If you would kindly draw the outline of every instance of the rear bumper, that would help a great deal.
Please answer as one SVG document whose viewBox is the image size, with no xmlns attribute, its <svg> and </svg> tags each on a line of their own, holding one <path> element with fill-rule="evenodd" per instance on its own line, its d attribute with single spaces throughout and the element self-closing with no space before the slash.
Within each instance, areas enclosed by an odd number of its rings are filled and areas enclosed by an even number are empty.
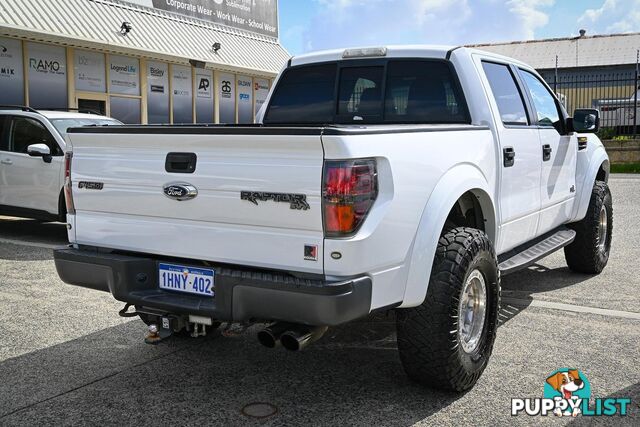
<svg viewBox="0 0 640 427">
<path fill-rule="evenodd" d="M 109 292 L 118 300 L 138 306 L 150 308 L 174 314 L 191 314 L 211 317 L 221 321 L 231 321 L 238 322 L 252 320 L 267 321 L 274 320 L 313 325 L 337 325 L 368 315 L 371 305 L 372 284 L 370 278 L 366 276 L 335 282 L 320 280 L 299 279 L 282 273 L 258 271 L 212 266 L 215 271 L 215 298 L 204 297 L 162 290 L 158 288 L 158 259 L 107 253 L 88 250 L 66 248 L 53 251 L 57 271 L 64 283 Z M 181 260 L 179 264 L 190 264 Z"/>
</svg>

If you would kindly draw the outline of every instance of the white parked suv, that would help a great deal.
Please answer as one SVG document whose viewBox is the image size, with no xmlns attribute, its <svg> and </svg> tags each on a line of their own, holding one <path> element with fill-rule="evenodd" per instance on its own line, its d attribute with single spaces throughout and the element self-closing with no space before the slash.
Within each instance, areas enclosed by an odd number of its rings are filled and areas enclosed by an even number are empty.
<svg viewBox="0 0 640 427">
<path fill-rule="evenodd" d="M 7 215 L 39 219 L 49 221 L 66 221 L 65 205 L 62 190 L 64 178 L 63 156 L 66 144 L 64 139 L 67 128 L 89 125 L 97 126 L 123 124 L 117 120 L 95 114 L 70 111 L 37 111 L 29 107 L 15 106 L 0 106 L 0 215 Z"/>
<path fill-rule="evenodd" d="M 612 199 L 607 185 L 609 162 L 603 145 L 593 133 L 599 128 L 597 110 L 578 110 L 570 118 L 549 88 L 532 67 L 515 60 L 474 49 L 431 46 L 397 47 L 336 50 L 293 57 L 284 68 L 259 115 L 258 126 L 135 126 L 70 129 L 68 136 L 66 188 L 70 246 L 54 252 L 58 274 L 67 283 L 109 292 L 126 304 L 121 315 L 137 315 L 151 327 L 150 340 L 177 332 L 200 335 L 224 322 L 274 322 L 257 334 L 265 346 L 298 350 L 322 336 L 328 326 L 342 324 L 377 311 L 396 311 L 398 348 L 404 368 L 411 378 L 430 387 L 460 391 L 472 388 L 487 365 L 494 344 L 500 301 L 500 278 L 564 247 L 568 267 L 577 272 L 598 274 L 608 262 L 612 231 Z"/>
</svg>

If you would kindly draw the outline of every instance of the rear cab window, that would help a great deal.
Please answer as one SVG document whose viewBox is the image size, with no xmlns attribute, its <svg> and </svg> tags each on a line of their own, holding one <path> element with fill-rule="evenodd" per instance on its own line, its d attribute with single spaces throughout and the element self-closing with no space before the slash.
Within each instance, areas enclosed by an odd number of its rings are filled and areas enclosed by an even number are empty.
<svg viewBox="0 0 640 427">
<path fill-rule="evenodd" d="M 293 67 L 285 71 L 274 92 L 264 119 L 265 124 L 299 125 L 308 124 L 384 124 L 388 123 L 407 124 L 470 124 L 469 113 L 455 71 L 448 61 L 431 59 L 401 60 L 388 59 L 371 62 L 366 60 Z"/>
</svg>

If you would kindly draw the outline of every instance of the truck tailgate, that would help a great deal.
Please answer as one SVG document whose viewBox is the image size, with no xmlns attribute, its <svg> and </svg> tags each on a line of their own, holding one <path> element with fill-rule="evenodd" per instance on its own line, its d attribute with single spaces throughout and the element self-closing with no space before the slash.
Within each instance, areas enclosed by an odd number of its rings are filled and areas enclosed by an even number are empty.
<svg viewBox="0 0 640 427">
<path fill-rule="evenodd" d="M 303 134 L 276 134 L 248 128 L 248 132 L 208 133 L 179 134 L 174 131 L 166 133 L 123 133 L 124 128 L 112 133 L 68 133 L 73 153 L 71 175 L 75 208 L 75 243 L 153 254 L 234 264 L 316 273 L 322 273 L 323 232 L 321 210 L 321 186 L 323 155 L 320 132 Z M 296 209 L 287 201 L 274 201 L 272 196 L 266 195 L 266 200 L 242 200 L 241 192 L 256 192 L 305 195 L 308 209 Z M 167 172 L 166 164 L 168 153 L 194 153 L 197 157 L 195 171 L 188 173 Z M 197 189 L 197 197 L 183 202 L 165 196 L 164 187 L 171 183 L 188 184 Z M 305 245 L 317 246 L 316 261 L 305 258 Z M 89 189 L 97 187 L 86 183 L 102 183 L 102 189 Z"/>
</svg>

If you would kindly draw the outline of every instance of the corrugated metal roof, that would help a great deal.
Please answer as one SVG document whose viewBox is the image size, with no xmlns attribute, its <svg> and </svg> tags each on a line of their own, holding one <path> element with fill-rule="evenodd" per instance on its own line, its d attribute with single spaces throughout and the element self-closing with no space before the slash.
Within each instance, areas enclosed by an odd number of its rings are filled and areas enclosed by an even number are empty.
<svg viewBox="0 0 640 427">
<path fill-rule="evenodd" d="M 514 58 L 529 64 L 537 69 L 550 69 L 555 67 L 556 55 L 558 56 L 558 68 L 588 67 L 635 64 L 637 52 L 640 47 L 640 33 L 623 34 L 599 35 L 539 40 L 521 41 L 507 43 L 481 44 L 469 46 Z"/>
<path fill-rule="evenodd" d="M 185 63 L 191 59 L 205 62 L 217 68 L 239 71 L 244 70 L 271 76 L 277 73 L 288 59 L 289 55 L 276 39 L 270 37 L 163 11 L 114 0 L 0 0 L 0 35 L 27 37 L 34 40 L 52 41 L 78 47 L 103 49 L 116 53 L 134 54 L 155 59 L 176 61 Z M 122 36 L 119 31 L 123 21 L 131 22 L 133 28 L 128 35 Z M 215 54 L 211 48 L 216 41 L 223 47 Z"/>
</svg>

